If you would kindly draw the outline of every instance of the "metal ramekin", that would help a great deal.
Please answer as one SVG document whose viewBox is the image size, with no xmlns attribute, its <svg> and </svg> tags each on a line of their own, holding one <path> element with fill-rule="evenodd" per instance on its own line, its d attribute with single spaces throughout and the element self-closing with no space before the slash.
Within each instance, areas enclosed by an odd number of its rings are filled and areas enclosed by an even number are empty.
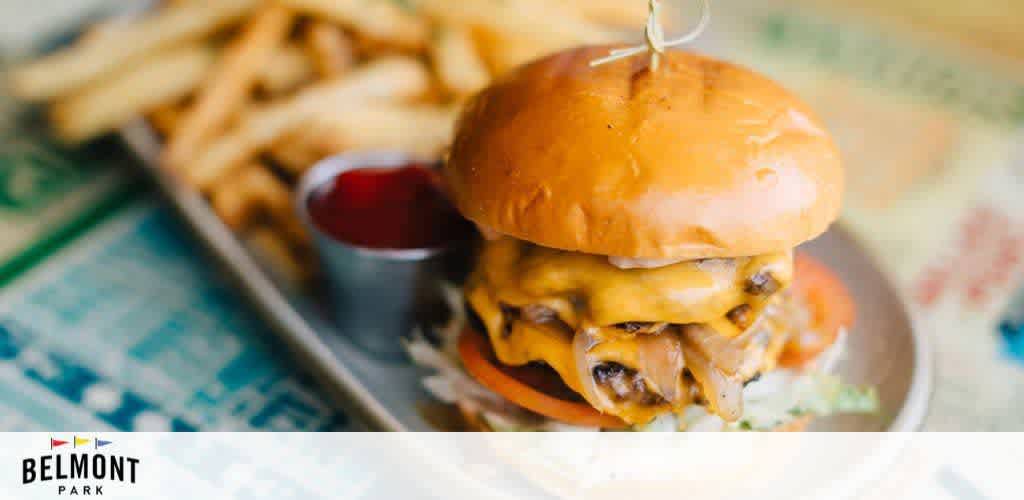
<svg viewBox="0 0 1024 500">
<path fill-rule="evenodd" d="M 442 257 L 458 242 L 449 242 L 440 247 L 404 249 L 379 249 L 363 247 L 340 241 L 321 231 L 312 220 L 308 211 L 309 200 L 321 186 L 347 171 L 356 169 L 397 167 L 413 164 L 432 164 L 417 158 L 397 152 L 349 152 L 322 160 L 305 173 L 299 183 L 295 201 L 297 212 L 313 236 L 329 287 L 335 320 L 341 331 L 357 346 L 377 358 L 396 359 L 403 353 L 399 338 L 412 331 L 417 322 L 417 313 L 426 305 L 440 302 L 440 282 L 444 268 Z"/>
</svg>

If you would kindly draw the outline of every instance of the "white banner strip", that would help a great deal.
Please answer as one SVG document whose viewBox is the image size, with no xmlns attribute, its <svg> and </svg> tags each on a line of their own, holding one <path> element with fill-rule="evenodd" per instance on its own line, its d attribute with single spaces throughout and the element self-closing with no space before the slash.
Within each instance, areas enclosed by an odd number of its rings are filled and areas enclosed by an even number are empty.
<svg viewBox="0 0 1024 500">
<path fill-rule="evenodd" d="M 0 498 L 37 499 L 89 496 L 136 499 L 356 499 L 479 498 L 696 499 L 853 499 L 857 500 L 922 499 L 994 500 L 1020 498 L 1020 466 L 1024 461 L 1024 434 L 738 433 L 710 434 L 594 433 L 440 434 L 299 433 L 287 434 L 217 433 L 187 434 L 99 434 L 85 432 L 4 434 L 0 462 Z"/>
</svg>

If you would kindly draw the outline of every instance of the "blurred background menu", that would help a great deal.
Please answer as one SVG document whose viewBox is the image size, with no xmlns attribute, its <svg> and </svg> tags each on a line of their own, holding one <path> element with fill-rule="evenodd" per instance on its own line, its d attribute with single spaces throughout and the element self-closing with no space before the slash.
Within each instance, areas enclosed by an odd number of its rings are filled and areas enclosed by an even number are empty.
<svg viewBox="0 0 1024 500">
<path fill-rule="evenodd" d="M 784 82 L 812 104 L 826 120 L 843 153 L 849 176 L 843 221 L 868 245 L 904 292 L 919 325 L 934 341 L 937 373 L 935 392 L 926 428 L 938 430 L 977 429 L 1019 429 L 1024 422 L 1017 410 L 1024 405 L 1024 390 L 1019 319 L 1024 314 L 1020 288 L 1024 242 L 1024 206 L 1019 195 L 1024 187 L 1024 150 L 1020 141 L 1024 112 L 1024 74 L 1009 36 L 1000 42 L 975 35 L 980 27 L 964 3 L 931 2 L 931 10 L 950 6 L 944 15 L 925 8 L 921 16 L 910 2 L 893 2 L 891 11 L 881 2 L 867 2 L 855 8 L 833 6 L 816 10 L 800 4 L 762 4 L 740 8 L 741 2 L 717 2 L 720 12 L 733 5 L 737 16 L 719 15 L 720 24 L 734 23 L 726 36 L 712 40 L 723 53 L 762 70 Z M 1006 7 L 1005 17 L 1021 16 L 1019 12 Z M 948 24 L 961 17 L 970 24 Z"/>
<path fill-rule="evenodd" d="M 927 430 L 1024 430 L 1024 220 L 1024 9 L 1014 0 L 892 0 L 765 2 L 714 0 L 712 26 L 694 48 L 757 68 L 784 83 L 811 103 L 829 124 L 845 157 L 849 181 L 843 222 L 868 246 L 904 294 L 921 328 L 935 341 L 937 377 Z M 109 138 L 70 150 L 49 139 L 41 115 L 0 92 L 0 409 L 0 429 L 107 428 L 122 430 L 185 430 L 338 429 L 350 425 L 283 356 L 271 355 L 277 349 L 272 336 L 171 213 L 121 144 Z M 130 2 L 38 0 L 0 4 L 0 67 L 22 57 L 93 15 Z"/>
</svg>

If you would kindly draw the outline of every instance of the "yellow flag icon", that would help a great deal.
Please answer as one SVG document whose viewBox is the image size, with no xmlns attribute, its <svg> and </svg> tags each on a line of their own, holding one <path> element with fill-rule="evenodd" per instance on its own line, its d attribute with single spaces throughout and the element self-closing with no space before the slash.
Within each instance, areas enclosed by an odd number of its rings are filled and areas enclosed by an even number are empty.
<svg viewBox="0 0 1024 500">
<path fill-rule="evenodd" d="M 90 439 L 80 438 L 76 436 L 74 438 L 74 444 L 76 447 L 79 446 L 89 444 L 91 440 Z"/>
</svg>

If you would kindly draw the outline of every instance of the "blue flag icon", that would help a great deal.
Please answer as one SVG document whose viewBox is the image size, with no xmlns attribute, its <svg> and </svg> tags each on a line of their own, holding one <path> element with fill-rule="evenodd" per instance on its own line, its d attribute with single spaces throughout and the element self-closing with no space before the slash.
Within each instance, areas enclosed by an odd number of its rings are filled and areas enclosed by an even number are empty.
<svg viewBox="0 0 1024 500">
<path fill-rule="evenodd" d="M 103 447 L 112 444 L 112 442 L 98 439 L 94 440 L 97 449 L 101 447 Z"/>
</svg>

